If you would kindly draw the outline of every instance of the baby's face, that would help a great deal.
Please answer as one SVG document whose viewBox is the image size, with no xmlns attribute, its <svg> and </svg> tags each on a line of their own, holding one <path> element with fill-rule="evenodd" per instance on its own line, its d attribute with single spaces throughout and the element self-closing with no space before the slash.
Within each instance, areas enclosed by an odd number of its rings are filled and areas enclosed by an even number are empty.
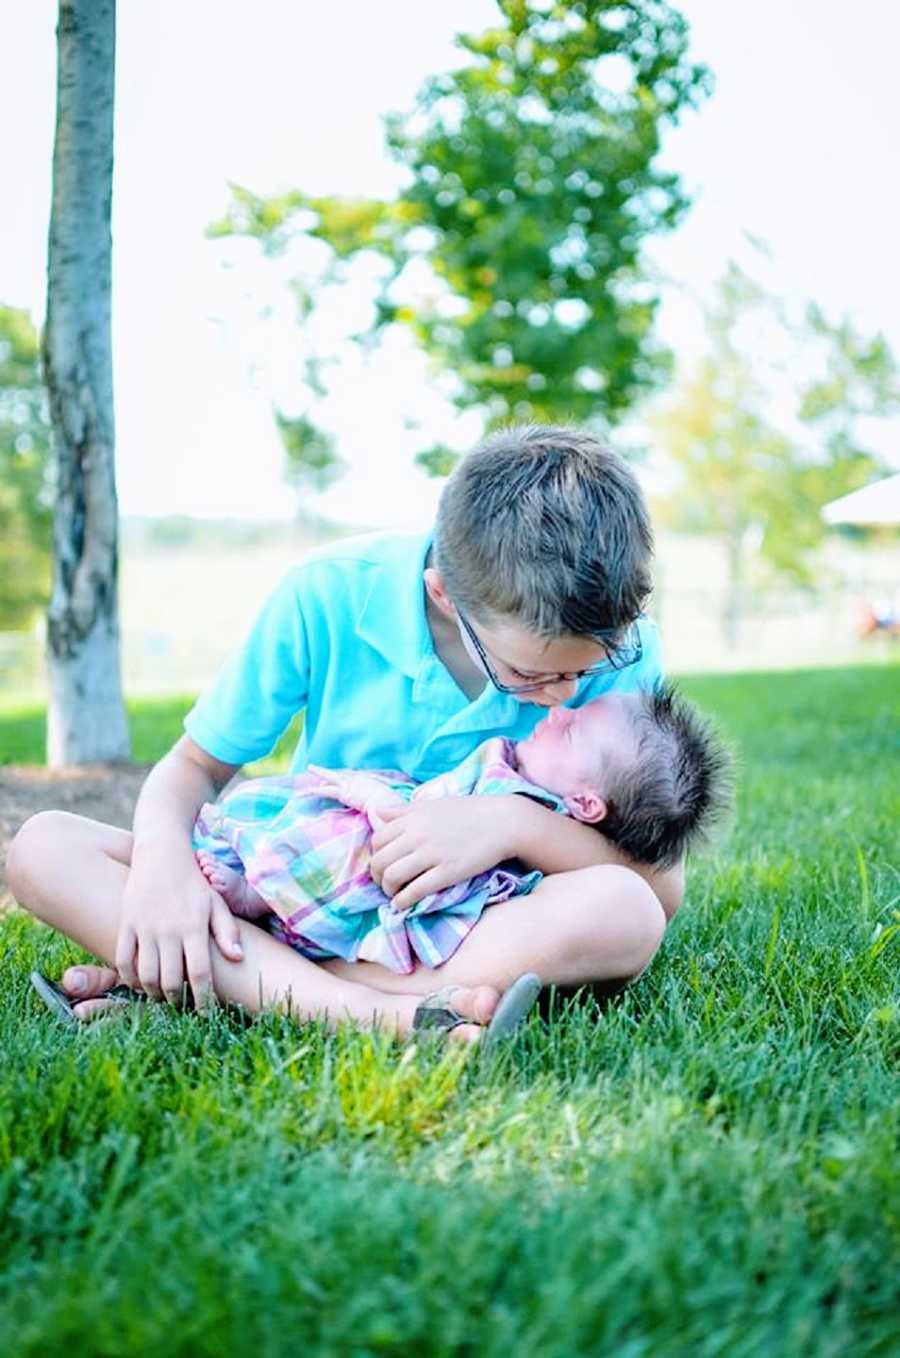
<svg viewBox="0 0 900 1358">
<path fill-rule="evenodd" d="M 635 754 L 635 739 L 626 708 L 628 699 L 620 695 L 606 695 L 575 710 L 561 705 L 551 708 L 547 717 L 538 723 L 530 736 L 516 745 L 516 756 L 519 769 L 529 781 L 567 799 L 588 792 L 604 797 L 604 788 L 597 786 L 596 772 L 606 756 L 611 755 L 627 762 Z"/>
</svg>

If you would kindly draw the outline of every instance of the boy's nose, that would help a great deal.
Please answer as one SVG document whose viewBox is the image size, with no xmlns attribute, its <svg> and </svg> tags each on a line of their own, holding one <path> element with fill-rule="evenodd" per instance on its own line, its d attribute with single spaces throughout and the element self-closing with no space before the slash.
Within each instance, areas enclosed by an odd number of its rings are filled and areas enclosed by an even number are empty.
<svg viewBox="0 0 900 1358">
<path fill-rule="evenodd" d="M 577 680 L 560 680 L 551 684 L 547 684 L 542 691 L 544 698 L 549 700 L 548 705 L 552 709 L 567 701 L 573 697 L 577 689 Z"/>
</svg>

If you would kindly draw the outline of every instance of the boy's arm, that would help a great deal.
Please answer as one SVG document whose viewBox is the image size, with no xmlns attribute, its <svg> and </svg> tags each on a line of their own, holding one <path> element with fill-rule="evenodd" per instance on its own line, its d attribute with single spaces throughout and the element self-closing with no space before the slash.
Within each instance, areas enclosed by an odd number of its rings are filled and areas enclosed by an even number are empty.
<svg viewBox="0 0 900 1358">
<path fill-rule="evenodd" d="M 191 845 L 192 824 L 202 803 L 213 799 L 237 769 L 214 758 L 185 735 L 151 771 L 141 791 L 134 814 L 132 858 L 124 890 L 115 962 L 122 981 L 158 999 L 179 1000 L 186 980 L 199 1008 L 212 997 L 210 950 L 214 940 L 226 958 L 240 960 L 240 934 L 233 916 L 199 871 Z"/>
<path fill-rule="evenodd" d="M 193 823 L 201 805 L 214 799 L 238 768 L 269 751 L 293 715 L 305 706 L 308 689 L 308 663 L 304 617 L 305 577 L 297 567 L 286 575 L 263 605 L 243 643 L 185 718 L 185 735 L 150 772 L 135 809 L 132 866 L 125 886 L 115 961 L 123 981 L 132 986 L 140 985 L 150 996 L 178 1002 L 186 979 L 198 1007 L 212 996 L 211 951 L 215 943 L 226 959 L 239 960 L 239 929 L 226 904 L 203 877 L 193 855 L 192 838 Z"/>
<path fill-rule="evenodd" d="M 667 919 L 671 919 L 681 904 L 684 890 L 684 871 L 683 860 L 671 869 L 659 869 L 634 861 L 623 854 L 613 842 L 607 839 L 595 828 L 553 811 L 528 798 L 518 796 L 510 799 L 518 804 L 510 809 L 512 834 L 516 845 L 513 855 L 547 875 L 589 866 L 613 864 L 629 867 L 647 881 L 660 901 Z"/>
<path fill-rule="evenodd" d="M 383 825 L 373 834 L 372 876 L 399 909 L 406 909 L 432 892 L 454 885 L 509 858 L 517 858 L 548 875 L 597 865 L 614 864 L 627 866 L 643 877 L 654 891 L 669 920 L 681 904 L 684 886 L 682 865 L 663 871 L 630 861 L 594 829 L 519 795 L 447 798 L 414 803 L 385 813 Z"/>
</svg>

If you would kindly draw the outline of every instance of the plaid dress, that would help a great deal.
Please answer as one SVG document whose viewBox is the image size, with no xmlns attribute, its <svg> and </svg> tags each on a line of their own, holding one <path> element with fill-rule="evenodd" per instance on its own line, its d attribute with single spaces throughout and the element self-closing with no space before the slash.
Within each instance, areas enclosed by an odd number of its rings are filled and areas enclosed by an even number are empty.
<svg viewBox="0 0 900 1358">
<path fill-rule="evenodd" d="M 321 780 L 312 773 L 244 780 L 217 802 L 203 805 L 194 827 L 193 848 L 206 851 L 242 874 L 268 904 L 272 913 L 260 921 L 271 933 L 309 958 L 374 961 L 397 973 L 411 973 L 418 963 L 435 968 L 447 960 L 474 926 L 486 906 L 533 890 L 543 875 L 511 860 L 454 886 L 431 894 L 407 910 L 397 911 L 369 874 L 372 829 L 366 815 L 321 793 Z M 475 795 L 526 794 L 567 815 L 562 799 L 527 782 L 517 771 L 514 743 L 497 736 L 483 743 L 456 769 L 419 785 L 400 771 L 374 774 L 408 801 Z"/>
</svg>

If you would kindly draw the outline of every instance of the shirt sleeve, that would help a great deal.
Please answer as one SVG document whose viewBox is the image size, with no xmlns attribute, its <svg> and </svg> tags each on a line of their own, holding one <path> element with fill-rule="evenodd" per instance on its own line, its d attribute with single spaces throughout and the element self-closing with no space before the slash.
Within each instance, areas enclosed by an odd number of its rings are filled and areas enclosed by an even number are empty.
<svg viewBox="0 0 900 1358">
<path fill-rule="evenodd" d="M 657 624 L 652 619 L 642 618 L 639 624 L 643 652 L 641 661 L 637 667 L 639 674 L 639 682 L 636 686 L 647 689 L 654 688 L 664 677 L 664 664 L 660 634 Z"/>
<path fill-rule="evenodd" d="M 247 637 L 185 718 L 184 732 L 212 757 L 238 766 L 269 754 L 293 717 L 306 706 L 309 687 L 309 656 L 302 604 L 302 571 L 296 568 L 283 579 L 266 601 Z"/>
</svg>

